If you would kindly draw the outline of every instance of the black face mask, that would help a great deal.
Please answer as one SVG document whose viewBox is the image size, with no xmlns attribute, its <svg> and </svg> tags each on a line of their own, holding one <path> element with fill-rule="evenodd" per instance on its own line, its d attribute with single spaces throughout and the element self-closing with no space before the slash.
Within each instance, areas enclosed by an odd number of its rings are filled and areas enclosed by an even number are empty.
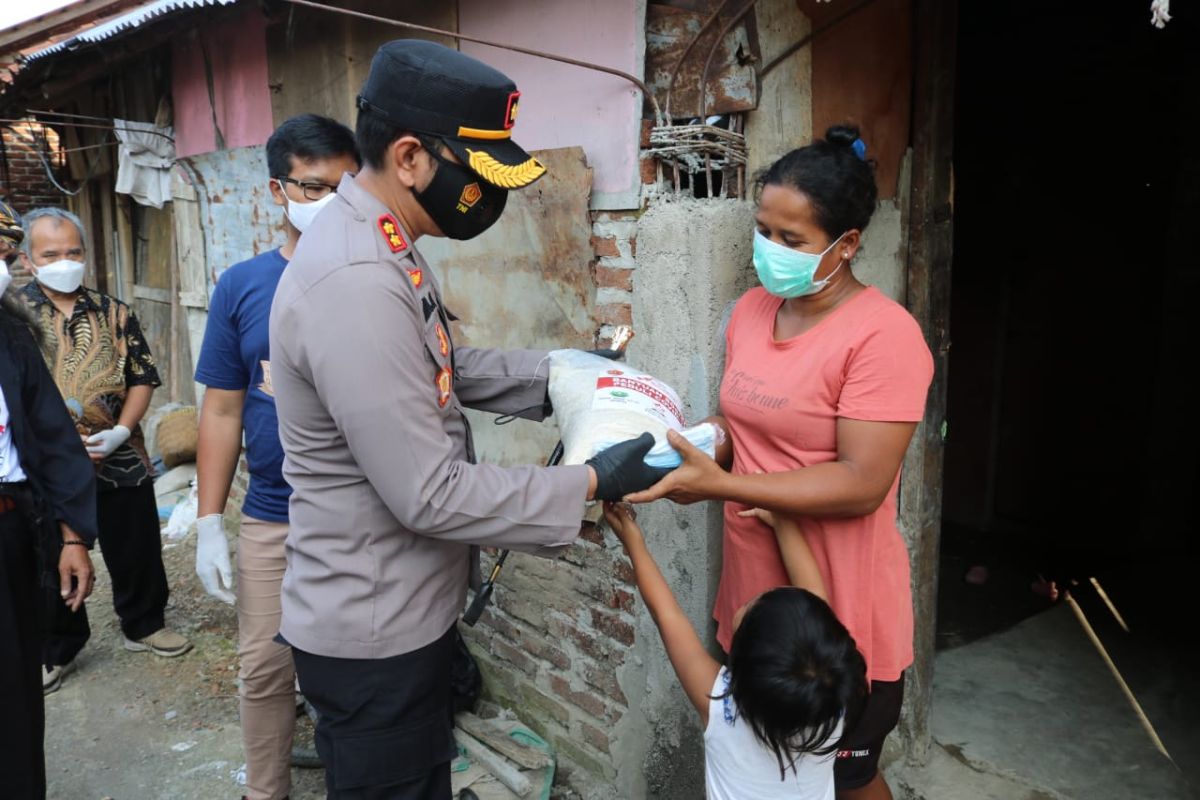
<svg viewBox="0 0 1200 800">
<path fill-rule="evenodd" d="M 428 150 L 439 165 L 431 181 L 423 191 L 413 193 L 417 201 L 446 237 L 459 240 L 471 239 L 481 234 L 498 220 L 507 203 L 508 191 L 494 186 L 484 181 L 464 166 L 451 162 L 432 150 Z"/>
</svg>

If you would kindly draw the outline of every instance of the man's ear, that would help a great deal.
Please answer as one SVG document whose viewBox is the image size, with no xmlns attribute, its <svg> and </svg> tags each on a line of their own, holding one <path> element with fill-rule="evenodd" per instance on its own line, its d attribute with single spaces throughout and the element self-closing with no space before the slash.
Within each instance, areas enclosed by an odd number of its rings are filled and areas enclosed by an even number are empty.
<svg viewBox="0 0 1200 800">
<path fill-rule="evenodd" d="M 431 158 L 417 137 L 410 135 L 403 135 L 390 145 L 388 151 L 388 163 L 403 186 L 411 191 L 419 185 L 423 176 L 429 172 Z"/>
<path fill-rule="evenodd" d="M 275 205 L 286 208 L 286 196 L 282 182 L 272 177 L 269 181 L 268 187 Z"/>
<path fill-rule="evenodd" d="M 36 272 L 36 268 L 31 259 L 23 250 L 19 254 L 19 260 L 23 268 L 32 274 Z"/>
</svg>

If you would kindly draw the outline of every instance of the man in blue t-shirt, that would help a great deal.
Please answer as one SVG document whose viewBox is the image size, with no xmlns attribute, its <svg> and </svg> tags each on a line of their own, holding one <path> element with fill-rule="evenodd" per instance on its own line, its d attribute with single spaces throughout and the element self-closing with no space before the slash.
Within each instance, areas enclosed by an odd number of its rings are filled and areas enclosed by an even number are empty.
<svg viewBox="0 0 1200 800">
<path fill-rule="evenodd" d="M 270 189 L 275 205 L 283 208 L 287 241 L 281 247 L 232 266 L 220 276 L 211 300 L 206 330 L 195 379 L 206 386 L 199 423 L 197 552 L 195 569 L 209 595 L 238 606 L 241 722 L 246 761 L 247 800 L 280 800 L 289 794 L 292 742 L 295 719 L 294 670 L 290 648 L 273 641 L 280 627 L 280 592 L 286 564 L 285 541 L 288 531 L 288 504 L 291 491 L 282 474 L 283 455 L 271 382 L 268 323 L 275 290 L 301 235 L 322 208 L 332 199 L 343 173 L 356 173 L 360 164 L 353 133 L 339 122 L 308 113 L 284 121 L 266 142 Z M 238 540 L 236 598 L 223 515 L 242 447 L 244 432 L 249 479 Z"/>
</svg>

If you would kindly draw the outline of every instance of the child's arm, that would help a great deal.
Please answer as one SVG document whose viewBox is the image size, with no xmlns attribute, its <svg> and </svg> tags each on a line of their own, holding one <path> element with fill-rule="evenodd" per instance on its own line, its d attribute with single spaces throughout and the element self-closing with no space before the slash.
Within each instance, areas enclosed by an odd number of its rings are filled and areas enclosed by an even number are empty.
<svg viewBox="0 0 1200 800">
<path fill-rule="evenodd" d="M 710 656 L 677 601 L 645 544 L 643 533 L 625 506 L 604 503 L 604 516 L 622 543 L 632 563 L 638 588 L 649 611 L 658 628 L 673 667 L 686 694 L 700 715 L 702 726 L 708 725 L 709 697 L 720 669 L 720 664 Z"/>
<path fill-rule="evenodd" d="M 789 580 L 792 586 L 805 589 L 827 602 L 828 598 L 824 581 L 812 552 L 798 524 L 790 517 L 755 508 L 737 513 L 744 517 L 754 516 L 773 528 Z"/>
</svg>

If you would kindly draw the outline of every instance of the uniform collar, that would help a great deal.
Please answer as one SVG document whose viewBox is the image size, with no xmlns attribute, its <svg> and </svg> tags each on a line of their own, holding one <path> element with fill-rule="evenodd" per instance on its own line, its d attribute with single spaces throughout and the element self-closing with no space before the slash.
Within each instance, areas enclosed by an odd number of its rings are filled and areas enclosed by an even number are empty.
<svg viewBox="0 0 1200 800">
<path fill-rule="evenodd" d="M 378 230 L 380 242 L 387 243 L 379 229 L 381 221 L 389 216 L 399 229 L 407 248 L 402 251 L 395 251 L 399 254 L 410 254 L 415 251 L 413 235 L 403 225 L 399 217 L 374 195 L 358 184 L 353 175 L 346 173 L 338 184 L 337 195 L 349 205 L 356 220 L 360 222 L 369 222 Z M 383 252 L 389 252 L 386 247 Z"/>
</svg>

